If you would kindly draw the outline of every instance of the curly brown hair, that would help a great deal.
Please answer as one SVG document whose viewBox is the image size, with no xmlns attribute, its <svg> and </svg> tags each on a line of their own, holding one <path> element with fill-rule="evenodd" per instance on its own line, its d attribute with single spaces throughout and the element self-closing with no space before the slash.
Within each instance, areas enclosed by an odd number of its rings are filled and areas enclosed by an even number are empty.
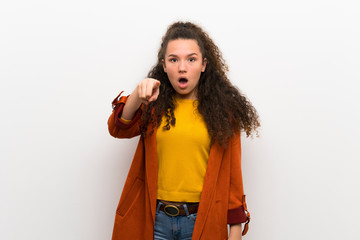
<svg viewBox="0 0 360 240">
<path fill-rule="evenodd" d="M 148 74 L 148 78 L 155 78 L 161 82 L 159 95 L 157 100 L 144 107 L 142 116 L 141 133 L 145 137 L 150 123 L 152 128 L 148 134 L 152 134 L 155 126 L 161 126 L 162 116 L 165 115 L 166 122 L 164 125 L 164 130 L 169 130 L 171 126 L 175 126 L 176 119 L 174 115 L 174 110 L 175 106 L 174 101 L 176 93 L 169 80 L 167 75 L 164 71 L 162 62 L 164 58 L 167 46 L 170 40 L 185 39 L 189 39 L 196 40 L 198 44 L 203 57 L 207 59 L 207 63 L 205 71 L 201 74 L 197 88 L 198 111 L 203 117 L 212 140 L 212 142 L 216 141 L 225 146 L 229 138 L 233 136 L 235 131 L 245 131 L 247 136 L 251 135 L 260 126 L 259 119 L 257 112 L 248 99 L 234 86 L 230 82 L 226 74 L 228 67 L 225 62 L 219 49 L 207 33 L 202 30 L 199 26 L 189 22 L 176 22 L 169 26 L 166 33 L 162 39 L 162 43 L 158 52 L 158 57 L 157 64 L 152 68 Z"/>
</svg>

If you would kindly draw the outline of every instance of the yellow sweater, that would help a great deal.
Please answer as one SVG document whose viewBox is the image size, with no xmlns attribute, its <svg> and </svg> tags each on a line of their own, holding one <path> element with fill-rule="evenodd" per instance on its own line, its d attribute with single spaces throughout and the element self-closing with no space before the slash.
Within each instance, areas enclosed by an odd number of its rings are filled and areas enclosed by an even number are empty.
<svg viewBox="0 0 360 240">
<path fill-rule="evenodd" d="M 198 102 L 196 100 L 182 99 L 177 99 L 174 113 L 176 120 L 175 127 L 171 126 L 170 130 L 163 130 L 166 121 L 164 116 L 160 127 L 157 130 L 156 136 L 157 142 L 158 164 L 158 183 L 157 198 L 162 200 L 184 202 L 199 202 L 201 194 L 209 156 L 210 146 L 210 137 L 207 130 L 206 125 L 202 117 L 197 110 L 197 106 Z"/>
</svg>

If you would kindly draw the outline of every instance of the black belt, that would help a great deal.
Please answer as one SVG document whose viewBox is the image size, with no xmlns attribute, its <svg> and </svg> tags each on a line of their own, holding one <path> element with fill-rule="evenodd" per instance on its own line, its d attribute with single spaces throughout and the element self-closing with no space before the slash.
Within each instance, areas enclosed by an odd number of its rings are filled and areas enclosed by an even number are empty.
<svg viewBox="0 0 360 240">
<path fill-rule="evenodd" d="M 158 202 L 162 202 L 161 203 L 159 210 L 163 211 L 164 212 L 168 215 L 171 216 L 178 216 L 178 215 L 182 216 L 186 216 L 187 214 L 185 210 L 184 205 L 186 205 L 189 214 L 192 214 L 197 213 L 199 205 L 199 203 L 181 203 L 177 202 L 175 203 L 171 202 L 163 201 L 158 200 Z"/>
</svg>

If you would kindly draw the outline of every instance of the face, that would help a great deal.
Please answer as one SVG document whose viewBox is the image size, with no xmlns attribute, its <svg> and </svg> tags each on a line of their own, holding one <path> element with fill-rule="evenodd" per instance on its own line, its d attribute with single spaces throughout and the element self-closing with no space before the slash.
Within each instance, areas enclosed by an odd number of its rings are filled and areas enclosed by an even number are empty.
<svg viewBox="0 0 360 240">
<path fill-rule="evenodd" d="M 197 87 L 201 73 L 205 71 L 206 65 L 206 59 L 203 59 L 201 52 L 196 40 L 188 39 L 178 39 L 176 40 L 172 40 L 168 42 L 167 48 L 163 62 L 163 66 L 164 70 L 167 74 L 171 84 L 177 93 L 177 97 L 188 99 L 197 99 L 196 95 Z"/>
</svg>

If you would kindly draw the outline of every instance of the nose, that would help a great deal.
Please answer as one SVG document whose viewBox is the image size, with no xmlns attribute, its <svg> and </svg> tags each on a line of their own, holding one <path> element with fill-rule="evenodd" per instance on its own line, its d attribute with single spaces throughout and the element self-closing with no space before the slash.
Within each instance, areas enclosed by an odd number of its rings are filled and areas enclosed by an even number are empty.
<svg viewBox="0 0 360 240">
<path fill-rule="evenodd" d="M 179 67 L 178 65 L 179 72 L 186 72 L 187 68 L 186 67 L 186 61 L 179 61 Z"/>
</svg>

